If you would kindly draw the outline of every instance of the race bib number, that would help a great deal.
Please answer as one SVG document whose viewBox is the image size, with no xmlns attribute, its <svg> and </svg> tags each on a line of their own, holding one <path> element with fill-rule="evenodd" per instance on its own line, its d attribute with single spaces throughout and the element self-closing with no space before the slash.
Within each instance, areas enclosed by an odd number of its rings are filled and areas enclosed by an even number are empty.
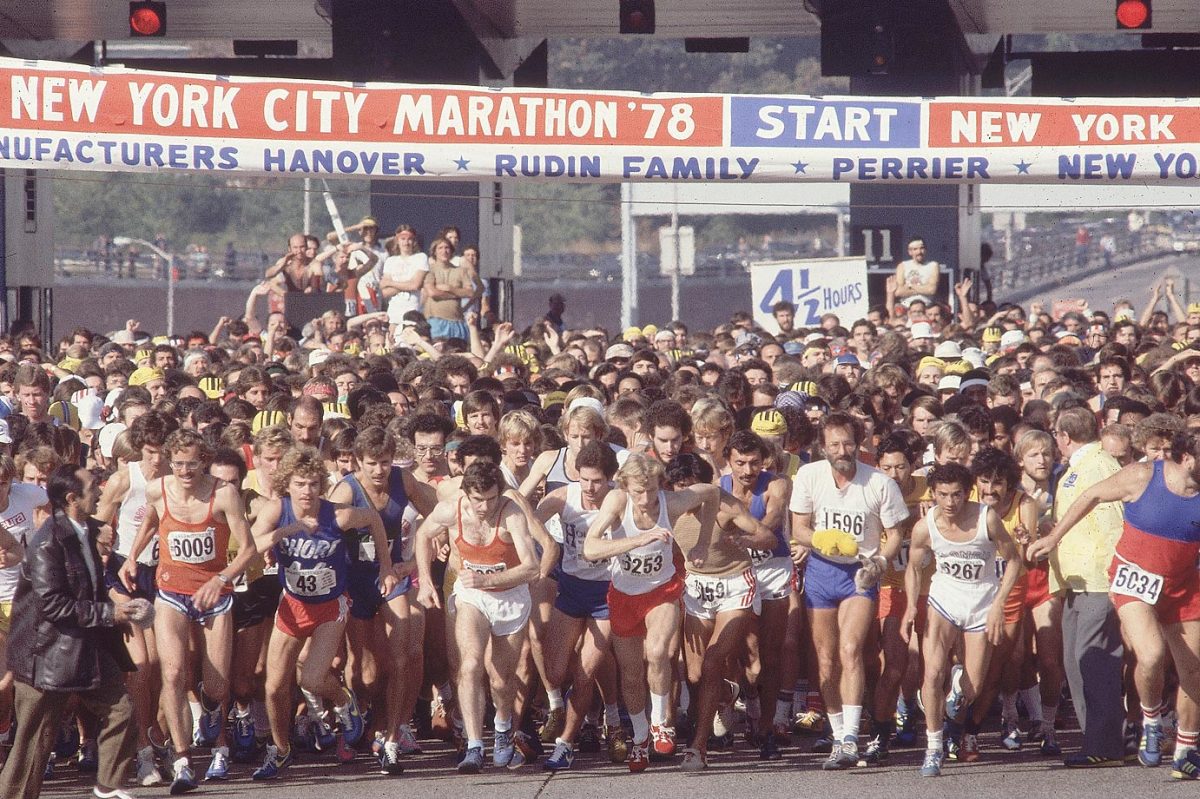
<svg viewBox="0 0 1200 799">
<path fill-rule="evenodd" d="M 828 508 L 824 508 L 824 522 L 822 526 L 825 529 L 836 529 L 852 535 L 860 544 L 865 538 L 867 513 L 864 511 L 844 510 Z"/>
<path fill-rule="evenodd" d="M 953 579 L 965 582 L 977 582 L 983 574 L 985 564 L 982 560 L 951 557 L 939 559 L 937 568 L 939 572 Z"/>
<path fill-rule="evenodd" d="M 1150 605 L 1155 605 L 1162 591 L 1164 581 L 1162 576 L 1149 572 L 1131 563 L 1121 562 L 1116 569 L 1110 587 L 1111 593 L 1132 597 Z"/>
<path fill-rule="evenodd" d="M 286 569 L 285 574 L 286 585 L 289 591 L 297 596 L 319 596 L 329 593 L 336 585 L 337 581 L 335 571 L 331 568 L 324 565 L 309 569 Z"/>
<path fill-rule="evenodd" d="M 718 601 L 727 597 L 728 593 L 725 581 L 719 578 L 707 579 L 698 575 L 688 575 L 687 584 L 689 593 L 701 602 L 710 603 Z"/>
<path fill-rule="evenodd" d="M 910 540 L 903 541 L 897 554 L 891 561 L 891 566 L 894 572 L 902 572 L 906 571 L 909 562 L 910 548 Z"/>
<path fill-rule="evenodd" d="M 752 561 L 755 566 L 761 565 L 772 558 L 773 554 L 771 550 L 748 549 Z"/>
<path fill-rule="evenodd" d="M 215 529 L 210 527 L 201 532 L 172 531 L 168 533 L 167 544 L 171 559 L 178 562 L 192 564 L 202 564 L 211 561 L 216 553 Z"/>
<path fill-rule="evenodd" d="M 504 572 L 507 568 L 505 563 L 487 564 L 475 564 L 463 559 L 463 567 L 469 571 L 480 574 L 494 574 Z"/>
<path fill-rule="evenodd" d="M 640 555 L 627 553 L 620 556 L 620 565 L 623 571 L 635 576 L 649 576 L 656 575 L 662 571 L 665 564 L 663 553 L 658 553 L 646 555 Z"/>
<path fill-rule="evenodd" d="M 359 542 L 359 562 L 374 562 L 377 560 L 376 543 L 372 540 Z"/>
</svg>

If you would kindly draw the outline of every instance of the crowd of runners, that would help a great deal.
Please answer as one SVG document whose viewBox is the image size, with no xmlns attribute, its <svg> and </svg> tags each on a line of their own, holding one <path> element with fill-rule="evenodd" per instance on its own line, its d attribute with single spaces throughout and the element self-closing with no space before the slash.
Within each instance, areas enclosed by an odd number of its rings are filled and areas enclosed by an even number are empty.
<svg viewBox="0 0 1200 799">
<path fill-rule="evenodd" d="M 208 780 L 285 778 L 296 756 L 375 762 L 394 776 L 434 737 L 455 742 L 457 770 L 586 768 L 577 753 L 596 753 L 637 773 L 651 766 L 706 769 L 710 750 L 748 747 L 768 761 L 799 751 L 828 752 L 824 770 L 885 766 L 894 747 L 923 747 L 922 776 L 1003 748 L 1062 756 L 1055 727 L 1068 700 L 1082 728 L 1081 750 L 1066 753 L 1068 767 L 1166 764 L 1176 779 L 1200 778 L 1200 499 L 1200 304 L 1182 306 L 1171 284 L 1156 286 L 1139 312 L 1127 300 L 1097 311 L 970 303 L 970 284 L 957 284 L 955 309 L 919 292 L 888 290 L 896 304 L 800 328 L 791 303 L 779 302 L 767 330 L 742 311 L 710 332 L 674 321 L 614 331 L 573 327 L 558 296 L 546 316 L 517 326 L 493 318 L 468 246 L 459 260 L 457 232 L 447 228 L 423 254 L 405 225 L 383 246 L 373 220 L 363 220 L 360 242 L 328 244 L 297 235 L 238 318 L 220 317 L 213 331 L 151 338 L 135 320 L 107 336 L 82 328 L 56 343 L 19 329 L 0 340 L 0 550 L 0 642 L 24 579 L 21 554 L 51 510 L 44 485 L 65 464 L 94 472 L 106 583 L 112 602 L 153 601 L 153 626 L 124 626 L 137 741 L 131 778 L 181 794 Z M 97 721 L 82 705 L 63 725 L 44 771 L 75 757 L 80 771 L 97 769 Z M 324 289 L 344 292 L 347 308 L 290 328 L 287 297 Z M 14 752 L 38 745 L 11 723 L 14 662 L 0 688 L 0 731 Z"/>
</svg>

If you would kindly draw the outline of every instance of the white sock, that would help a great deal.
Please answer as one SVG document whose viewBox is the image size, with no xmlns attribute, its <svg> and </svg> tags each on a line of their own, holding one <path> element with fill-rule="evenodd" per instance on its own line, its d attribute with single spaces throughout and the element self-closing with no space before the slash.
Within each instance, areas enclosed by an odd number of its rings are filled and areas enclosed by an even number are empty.
<svg viewBox="0 0 1200 799">
<path fill-rule="evenodd" d="M 837 712 L 828 712 L 827 716 L 832 730 L 833 740 L 840 743 L 843 739 L 844 729 L 844 718 L 843 711 Z"/>
<path fill-rule="evenodd" d="M 503 719 L 497 714 L 494 718 L 494 732 L 501 733 L 511 731 L 512 723 L 511 717 Z"/>
<path fill-rule="evenodd" d="M 641 743 L 647 741 L 649 736 L 649 723 L 646 716 L 645 709 L 641 713 L 631 714 L 631 721 L 633 729 L 635 743 Z"/>
<path fill-rule="evenodd" d="M 484 749 L 484 742 L 480 739 L 468 739 L 467 746 L 469 750 L 475 748 Z"/>
<path fill-rule="evenodd" d="M 1039 686 L 1035 685 L 1034 686 L 1020 690 L 1021 698 L 1026 708 L 1029 718 L 1033 722 L 1037 722 L 1043 719 L 1044 711 Z"/>
<path fill-rule="evenodd" d="M 842 714 L 844 721 L 844 726 L 843 735 L 840 739 L 844 741 L 848 741 L 853 740 L 856 744 L 861 722 L 862 706 L 858 705 L 844 705 Z"/>
<path fill-rule="evenodd" d="M 188 703 L 192 718 L 193 730 L 198 729 L 200 719 L 203 713 L 202 707 L 199 701 L 195 701 L 189 700 Z"/>
<path fill-rule="evenodd" d="M 665 725 L 667 720 L 667 708 L 669 700 L 669 695 L 658 694 L 650 692 L 651 706 L 651 723 L 659 725 Z"/>
<path fill-rule="evenodd" d="M 547 694 L 550 710 L 563 709 L 565 705 L 561 689 L 548 689 Z"/>
<path fill-rule="evenodd" d="M 1017 692 L 1002 692 L 1000 695 L 1002 703 L 1002 716 L 1005 720 L 1016 721 L 1019 715 L 1017 704 Z M 1024 692 L 1022 692 L 1022 698 L 1025 699 Z"/>
<path fill-rule="evenodd" d="M 936 731 L 927 731 L 927 751 L 934 751 L 941 752 L 943 748 L 943 733 L 940 729 Z"/>
<path fill-rule="evenodd" d="M 608 704 L 606 703 L 604 707 L 604 721 L 606 726 L 612 727 L 616 727 L 621 724 L 619 706 L 617 703 Z"/>
</svg>

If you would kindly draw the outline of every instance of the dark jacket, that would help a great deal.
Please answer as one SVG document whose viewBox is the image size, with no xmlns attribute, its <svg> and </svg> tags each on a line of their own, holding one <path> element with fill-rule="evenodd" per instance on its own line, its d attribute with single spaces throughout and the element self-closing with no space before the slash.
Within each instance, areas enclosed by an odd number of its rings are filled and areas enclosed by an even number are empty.
<svg viewBox="0 0 1200 799">
<path fill-rule="evenodd" d="M 69 519 L 59 510 L 29 538 L 14 600 L 7 652 L 7 664 L 16 679 L 44 691 L 86 691 L 99 686 L 103 674 L 134 668 L 114 618 L 114 605 L 107 597 L 96 541 L 99 524 L 88 521 L 89 543 L 95 568 L 90 574 L 79 537 Z"/>
</svg>

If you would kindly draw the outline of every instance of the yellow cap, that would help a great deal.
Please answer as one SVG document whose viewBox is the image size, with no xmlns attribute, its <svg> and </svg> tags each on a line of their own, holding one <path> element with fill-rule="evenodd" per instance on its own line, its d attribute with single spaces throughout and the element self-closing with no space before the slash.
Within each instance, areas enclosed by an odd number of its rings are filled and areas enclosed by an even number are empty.
<svg viewBox="0 0 1200 799">
<path fill-rule="evenodd" d="M 145 360 L 152 360 L 154 356 L 154 350 L 147 348 L 137 349 L 134 359 L 136 363 Z"/>
<path fill-rule="evenodd" d="M 632 326 L 624 330 L 623 338 L 628 344 L 638 339 L 643 337 L 642 329 L 635 326 Z"/>
<path fill-rule="evenodd" d="M 168 336 L 164 335 L 160 335 L 152 338 L 150 342 L 156 345 L 165 344 L 169 344 L 170 340 Z"/>
<path fill-rule="evenodd" d="M 140 367 L 131 374 L 128 379 L 128 385 L 133 386 L 140 386 L 145 385 L 155 380 L 162 380 L 165 376 L 163 370 L 152 367 Z"/>
<path fill-rule="evenodd" d="M 542 405 L 543 409 L 548 408 L 556 404 L 564 404 L 567 397 L 567 393 L 562 391 L 550 391 L 542 397 Z"/>
<path fill-rule="evenodd" d="M 750 427 L 754 433 L 764 436 L 785 436 L 787 432 L 786 420 L 778 410 L 772 409 L 767 409 L 756 412 L 752 417 Z"/>
<path fill-rule="evenodd" d="M 61 423 L 70 427 L 74 430 L 78 431 L 81 426 L 78 411 L 72 403 L 64 400 L 58 400 L 50 404 L 48 411 L 48 415 Z"/>
<path fill-rule="evenodd" d="M 202 378 L 199 382 L 199 387 L 209 399 L 216 399 L 220 397 L 224 394 L 225 388 L 224 382 L 221 378 L 213 376 L 208 376 Z"/>
<path fill-rule="evenodd" d="M 917 373 L 928 367 L 935 367 L 944 372 L 946 368 L 946 362 L 939 358 L 931 356 L 922 357 L 917 366 Z"/>
<path fill-rule="evenodd" d="M 974 368 L 970 362 L 963 360 L 946 364 L 944 371 L 946 375 L 963 375 Z"/>
<path fill-rule="evenodd" d="M 350 413 L 346 403 L 336 402 L 325 402 L 323 406 L 324 413 L 323 418 L 350 418 Z"/>
<path fill-rule="evenodd" d="M 356 356 L 360 355 L 362 351 L 362 347 L 360 343 L 356 341 L 353 341 L 345 345 L 344 349 L 344 353 L 352 356 Z"/>
<path fill-rule="evenodd" d="M 648 339 L 653 338 L 657 334 L 658 330 L 657 326 L 653 324 L 646 324 L 641 330 L 641 334 Z"/>
<path fill-rule="evenodd" d="M 794 383 L 789 386 L 789 390 L 796 391 L 810 396 L 814 396 L 818 394 L 816 383 L 812 381 L 800 381 Z"/>
<path fill-rule="evenodd" d="M 1187 309 L 1187 314 L 1200 314 L 1200 302 L 1194 302 L 1188 304 Z"/>
<path fill-rule="evenodd" d="M 999 342 L 1002 338 L 1003 332 L 1000 327 L 991 326 L 984 329 L 982 336 L 982 341 L 989 343 Z"/>
<path fill-rule="evenodd" d="M 59 369 L 70 372 L 74 372 L 82 364 L 82 359 L 70 357 L 65 357 L 56 365 Z"/>
<path fill-rule="evenodd" d="M 265 411 L 260 411 L 253 417 L 252 424 L 252 433 L 256 434 L 264 428 L 274 426 L 287 426 L 288 422 L 286 415 L 281 411 Z"/>
</svg>

